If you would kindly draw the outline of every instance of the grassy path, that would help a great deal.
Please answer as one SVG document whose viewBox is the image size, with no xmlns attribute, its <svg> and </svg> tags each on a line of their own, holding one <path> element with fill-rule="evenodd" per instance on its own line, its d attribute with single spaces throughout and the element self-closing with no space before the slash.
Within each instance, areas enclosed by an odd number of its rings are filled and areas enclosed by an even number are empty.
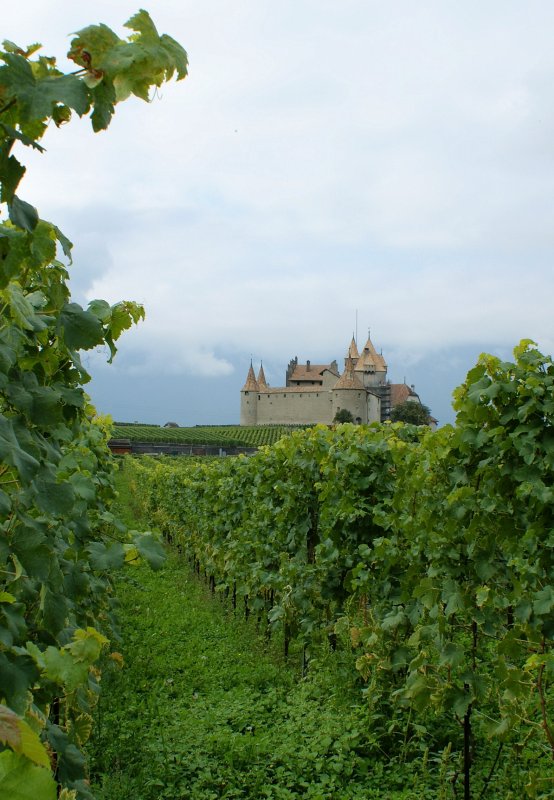
<svg viewBox="0 0 554 800">
<path fill-rule="evenodd" d="M 93 747 L 93 778 L 99 798 L 145 800 L 164 798 L 203 798 L 365 798 L 374 796 L 361 788 L 367 785 L 368 759 L 363 747 L 363 712 L 343 695 L 332 697 L 338 687 L 331 670 L 305 682 L 272 651 L 267 652 L 257 637 L 254 627 L 226 612 L 176 557 L 171 555 L 164 569 L 156 573 L 141 567 L 120 582 L 124 670 L 114 665 L 106 667 Z"/>
</svg>

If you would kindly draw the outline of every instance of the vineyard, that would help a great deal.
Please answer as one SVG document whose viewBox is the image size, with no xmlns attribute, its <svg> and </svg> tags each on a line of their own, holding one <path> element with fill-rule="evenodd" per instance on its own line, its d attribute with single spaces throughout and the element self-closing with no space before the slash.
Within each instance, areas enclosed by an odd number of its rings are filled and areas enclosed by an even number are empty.
<svg viewBox="0 0 554 800">
<path fill-rule="evenodd" d="M 286 656 L 292 644 L 302 647 L 305 672 L 321 647 L 344 648 L 352 655 L 376 729 L 367 733 L 377 755 L 402 750 L 404 759 L 431 759 L 450 773 L 454 796 L 485 797 L 497 774 L 517 767 L 529 777 L 518 796 L 552 797 L 554 744 L 554 552 L 554 364 L 528 341 L 515 349 L 515 364 L 484 355 L 455 395 L 457 423 L 435 432 L 401 424 L 325 427 L 295 432 L 250 458 L 189 463 L 132 462 L 131 466 L 151 517 L 216 592 L 223 594 L 234 609 L 256 617 L 269 636 L 281 636 Z"/>
<path fill-rule="evenodd" d="M 282 437 L 291 434 L 294 430 L 298 430 L 298 426 L 221 426 L 169 427 L 159 427 L 151 425 L 120 425 L 116 423 L 112 429 L 112 435 L 114 439 L 127 439 L 133 442 L 164 443 L 171 443 L 197 445 L 214 445 L 222 447 L 255 447 L 274 444 Z"/>
</svg>

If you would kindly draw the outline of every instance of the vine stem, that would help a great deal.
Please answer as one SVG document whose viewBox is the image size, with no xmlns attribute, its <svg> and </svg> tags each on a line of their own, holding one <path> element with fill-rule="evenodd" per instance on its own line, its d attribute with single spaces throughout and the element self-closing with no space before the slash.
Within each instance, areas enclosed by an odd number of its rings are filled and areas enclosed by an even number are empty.
<svg viewBox="0 0 554 800">
<path fill-rule="evenodd" d="M 545 668 L 545 664 L 541 664 L 538 675 L 537 686 L 539 694 L 542 719 L 542 726 L 552 751 L 552 757 L 554 760 L 554 736 L 547 721 L 546 708 L 546 703 L 544 693 L 544 688 L 542 680 Z"/>
<path fill-rule="evenodd" d="M 15 98 L 9 102 L 2 108 L 0 110 L 0 114 L 5 112 L 15 105 L 17 101 L 16 100 Z"/>
<path fill-rule="evenodd" d="M 504 742 L 500 742 L 500 744 L 496 756 L 480 793 L 478 800 L 482 800 L 488 787 L 493 775 L 497 765 L 500 756 L 504 746 Z"/>
</svg>

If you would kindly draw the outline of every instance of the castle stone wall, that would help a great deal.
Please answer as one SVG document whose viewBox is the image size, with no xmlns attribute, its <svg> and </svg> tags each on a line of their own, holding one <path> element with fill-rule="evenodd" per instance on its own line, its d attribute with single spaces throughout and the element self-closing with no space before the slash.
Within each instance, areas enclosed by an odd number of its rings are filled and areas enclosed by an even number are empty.
<svg viewBox="0 0 554 800">
<path fill-rule="evenodd" d="M 340 389 L 332 392 L 333 398 L 333 418 L 339 410 L 348 410 L 352 415 L 354 421 L 358 421 L 365 425 L 368 421 L 368 393 L 364 391 L 358 391 L 354 389 Z"/>
<path fill-rule="evenodd" d="M 302 392 L 291 392 L 284 389 L 283 392 L 271 392 L 254 395 L 257 401 L 257 420 L 255 424 L 261 425 L 266 424 L 307 424 L 316 423 L 331 424 L 334 415 L 333 410 L 332 394 L 329 390 Z"/>
</svg>

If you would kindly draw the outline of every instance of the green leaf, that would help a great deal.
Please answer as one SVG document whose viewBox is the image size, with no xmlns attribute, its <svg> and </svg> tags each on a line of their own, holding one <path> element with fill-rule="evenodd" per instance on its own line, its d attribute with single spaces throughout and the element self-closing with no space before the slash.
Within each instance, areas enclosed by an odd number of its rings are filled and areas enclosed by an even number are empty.
<svg viewBox="0 0 554 800">
<path fill-rule="evenodd" d="M 58 516 L 66 516 L 71 510 L 75 500 L 75 495 L 72 486 L 68 483 L 58 483 L 53 480 L 45 478 L 37 478 L 34 483 L 36 503 L 39 508 L 46 513 Z"/>
<path fill-rule="evenodd" d="M 44 593 L 42 608 L 43 614 L 43 622 L 46 629 L 55 633 L 62 630 L 65 626 L 69 605 L 68 601 L 63 595 L 57 594 L 47 589 Z"/>
<path fill-rule="evenodd" d="M 27 481 L 31 479 L 39 467 L 39 462 L 21 447 L 15 431 L 13 421 L 0 414 L 0 458 L 8 464 L 16 468 L 23 479 Z"/>
<path fill-rule="evenodd" d="M 86 629 L 77 629 L 74 634 L 74 641 L 68 647 L 68 649 L 74 657 L 76 661 L 86 663 L 90 665 L 94 663 L 100 656 L 103 647 L 108 643 L 108 639 L 91 626 Z"/>
<path fill-rule="evenodd" d="M 0 68 L 0 84 L 4 85 L 9 93 L 16 98 L 22 121 L 42 120 L 52 115 L 55 105 L 60 103 L 72 108 L 81 116 L 89 109 L 89 103 L 87 90 L 83 82 L 73 75 L 49 75 L 36 79 L 34 75 L 30 64 L 26 58 L 17 54 L 5 54 L 4 59 L 6 63 L 5 67 Z"/>
<path fill-rule="evenodd" d="M 73 743 L 69 739 L 68 735 L 57 725 L 49 724 L 47 730 L 48 738 L 51 745 L 58 754 L 58 777 L 61 784 L 68 784 L 79 788 L 78 796 L 84 800 L 94 800 L 83 780 L 85 773 L 85 760 L 83 755 Z"/>
<path fill-rule="evenodd" d="M 455 590 L 448 594 L 443 595 L 443 599 L 447 601 L 445 609 L 445 614 L 447 618 L 458 611 L 463 610 L 464 606 L 463 599 L 459 591 Z"/>
<path fill-rule="evenodd" d="M 27 296 L 24 295 L 22 288 L 18 282 L 12 280 L 5 290 L 6 297 L 9 304 L 10 311 L 15 321 L 23 328 L 30 331 L 39 332 L 43 330 L 47 327 L 43 320 L 38 316 L 34 307 Z"/>
<path fill-rule="evenodd" d="M 59 322 L 59 327 L 63 334 L 66 345 L 71 349 L 77 350 L 84 349 L 89 349 L 102 343 L 103 339 L 102 325 L 96 316 L 92 313 L 88 311 L 84 311 L 81 306 L 75 303 L 69 303 L 64 306 L 60 315 Z"/>
<path fill-rule="evenodd" d="M 124 547 L 121 543 L 115 542 L 108 545 L 101 542 L 93 542 L 88 545 L 87 549 L 90 555 L 90 562 L 93 569 L 100 571 L 117 569 L 123 566 L 125 555 Z"/>
<path fill-rule="evenodd" d="M 535 614 L 540 615 L 548 615 L 554 607 L 554 588 L 549 585 L 535 594 L 535 599 L 533 603 L 533 609 Z"/>
<path fill-rule="evenodd" d="M 451 706 L 452 708 L 459 718 L 463 718 L 472 700 L 470 693 L 459 688 L 454 688 L 454 689 L 451 695 Z"/>
<path fill-rule="evenodd" d="M 26 146 L 29 146 L 42 153 L 46 150 L 35 141 L 20 131 L 4 123 L 0 122 L 0 126 L 8 137 L 12 139 L 16 139 Z"/>
<path fill-rule="evenodd" d="M 156 42 L 159 40 L 159 34 L 150 16 L 147 11 L 142 9 L 131 17 L 123 26 L 136 32 L 140 33 L 145 41 Z"/>
<path fill-rule="evenodd" d="M 106 301 L 97 299 L 90 302 L 89 301 L 88 310 L 96 316 L 103 324 L 107 324 L 110 320 L 112 315 L 111 307 Z"/>
<path fill-rule="evenodd" d="M 8 156 L 0 151 L 0 169 L 1 183 L 0 202 L 12 203 L 15 192 L 26 171 L 24 166 L 13 156 Z"/>
<path fill-rule="evenodd" d="M 93 129 L 96 132 L 107 129 L 115 110 L 116 94 L 113 83 L 104 79 L 99 85 L 90 90 L 93 101 L 93 111 L 91 118 Z"/>
<path fill-rule="evenodd" d="M 57 794 L 57 785 L 50 771 L 43 766 L 38 766 L 23 755 L 19 755 L 10 751 L 0 752 L 0 797 L 12 800 L 56 800 Z"/>
<path fill-rule="evenodd" d="M 72 242 L 69 240 L 57 226 L 53 226 L 57 239 L 62 248 L 64 255 L 68 258 L 70 265 L 72 262 L 72 257 L 71 253 L 73 246 Z"/>
<path fill-rule="evenodd" d="M 50 760 L 47 752 L 38 735 L 24 720 L 20 720 L 19 724 L 21 736 L 20 746 L 17 750 L 29 760 L 38 765 L 49 769 L 50 765 Z"/>
<path fill-rule="evenodd" d="M 70 482 L 77 497 L 92 503 L 96 498 L 97 494 L 96 489 L 96 485 L 93 479 L 82 473 L 75 473 L 70 476 Z"/>
<path fill-rule="evenodd" d="M 89 663 L 77 662 L 73 655 L 66 648 L 60 650 L 50 645 L 42 655 L 43 673 L 47 678 L 62 686 L 69 692 L 73 691 L 86 682 L 89 672 Z M 29 644 L 26 648 L 33 654 Z"/>
<path fill-rule="evenodd" d="M 177 41 L 167 34 L 163 34 L 160 38 L 160 43 L 173 63 L 177 74 L 177 80 L 182 80 L 188 75 L 188 57 L 186 52 L 182 46 Z M 167 77 L 171 77 L 172 73 L 168 72 Z"/>
<path fill-rule="evenodd" d="M 27 694 L 30 689 L 36 680 L 38 676 L 37 670 L 31 659 L 26 656 L 19 656 L 12 660 L 4 653 L 0 651 L 0 683 L 2 695 L 8 705 L 14 710 L 21 713 L 25 711 L 27 704 Z"/>
<path fill-rule="evenodd" d="M 42 427 L 55 426 L 63 420 L 63 412 L 61 404 L 62 393 L 49 385 L 31 390 L 31 394 L 32 404 L 30 414 L 31 421 L 37 425 Z"/>
<path fill-rule="evenodd" d="M 460 665 L 464 661 L 465 653 L 464 649 L 460 646 L 453 642 L 449 642 L 441 649 L 440 660 L 440 665 L 444 666 L 446 665 L 455 667 Z"/>
<path fill-rule="evenodd" d="M 523 597 L 517 604 L 514 609 L 514 616 L 519 622 L 526 623 L 531 616 L 532 610 L 532 605 L 528 597 Z"/>
<path fill-rule="evenodd" d="M 133 541 L 138 551 L 151 567 L 156 570 L 161 568 L 166 558 L 165 551 L 161 542 L 152 536 L 152 534 L 145 533 L 143 534 L 134 534 Z"/>
<path fill-rule="evenodd" d="M 476 602 L 478 607 L 481 608 L 486 602 L 490 593 L 490 587 L 486 586 L 481 586 L 476 591 Z"/>
<path fill-rule="evenodd" d="M 31 240 L 31 252 L 38 266 L 49 264 L 55 260 L 56 254 L 56 234 L 53 226 L 42 219 L 37 225 Z"/>
<path fill-rule="evenodd" d="M 47 753 L 38 735 L 30 727 L 27 722 L 6 706 L 0 704 L 0 742 L 6 744 L 16 753 L 23 755 L 34 763 L 49 769 L 50 761 Z"/>
<path fill-rule="evenodd" d="M 14 195 L 8 206 L 9 218 L 14 225 L 29 232 L 33 232 L 37 225 L 39 220 L 38 212 L 33 206 Z"/>
</svg>

